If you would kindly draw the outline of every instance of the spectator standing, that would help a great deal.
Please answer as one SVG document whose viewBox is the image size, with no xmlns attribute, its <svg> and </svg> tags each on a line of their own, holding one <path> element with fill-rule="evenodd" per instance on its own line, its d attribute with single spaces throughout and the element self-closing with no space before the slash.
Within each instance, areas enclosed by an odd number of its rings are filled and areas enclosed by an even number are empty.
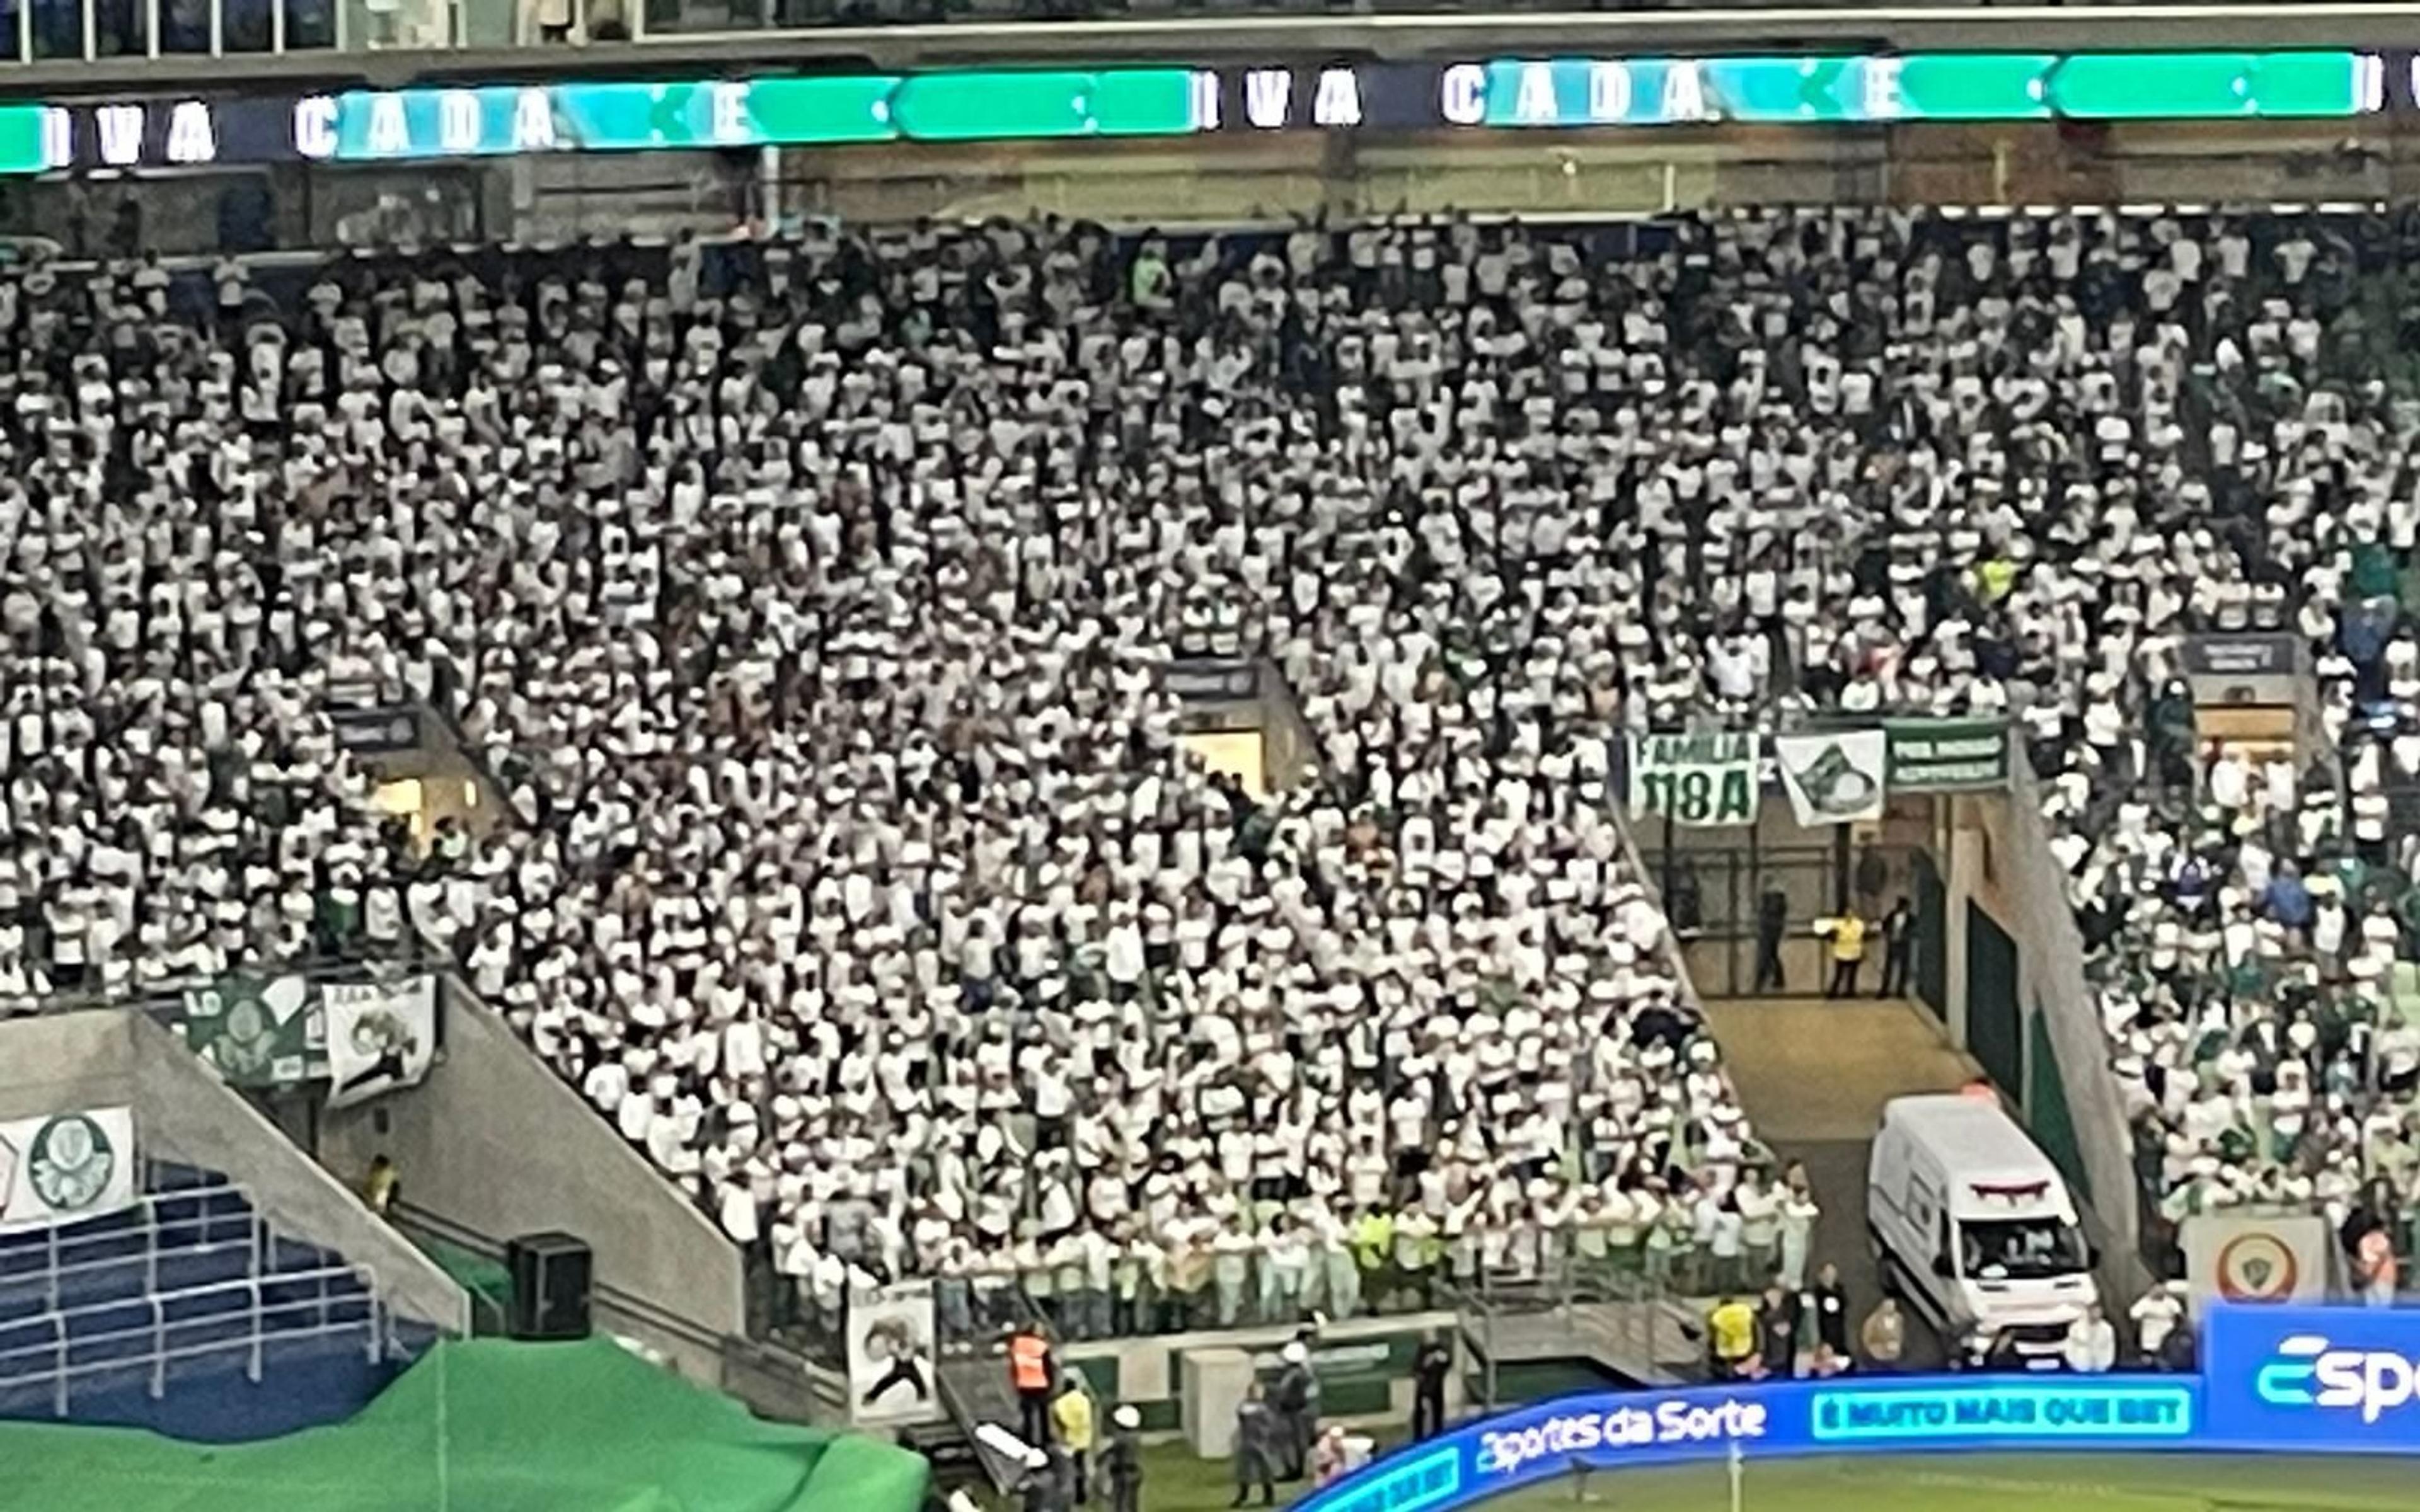
<svg viewBox="0 0 2420 1512">
<path fill-rule="evenodd" d="M 371 1211 L 382 1217 L 388 1216 L 394 1207 L 400 1199 L 400 1176 L 396 1165 L 386 1154 L 380 1153 L 375 1156 L 363 1183 L 363 1200 Z"/>
<path fill-rule="evenodd" d="M 1788 927 L 1789 899 L 1777 883 L 1770 883 L 1760 896 L 1757 921 L 1756 950 L 1752 992 L 1759 994 L 1786 991 L 1786 979 L 1781 951 Z"/>
<path fill-rule="evenodd" d="M 1779 1260 L 1784 1191 L 1761 1169 L 1743 1171 L 1729 1197 L 1739 1215 L 1742 1262 L 1747 1279 L 1770 1276 Z"/>
<path fill-rule="evenodd" d="M 2191 1374 L 2197 1366 L 2195 1331 L 2190 1327 L 2179 1327 L 2171 1330 L 2163 1342 L 2163 1348 L 2157 1365 L 2158 1368 L 2176 1374 Z"/>
<path fill-rule="evenodd" d="M 2390 1233 L 2383 1220 L 2373 1219 L 2362 1231 L 2353 1245 L 2351 1278 L 2366 1306 L 2389 1307 L 2395 1304 L 2398 1268 Z"/>
<path fill-rule="evenodd" d="M 1701 1250 L 1710 1257 L 1714 1288 L 1728 1291 L 1754 1285 L 1746 1265 L 1744 1218 L 1736 1191 L 1726 1191 L 1717 1195 L 1710 1185 L 1697 1199 Z"/>
<path fill-rule="evenodd" d="M 1758 1320 L 1755 1308 L 1739 1295 L 1727 1295 L 1709 1312 L 1709 1340 L 1717 1377 L 1728 1380 L 1748 1380 L 1754 1371 L 1757 1350 Z"/>
<path fill-rule="evenodd" d="M 2163 1368 L 2168 1336 L 2180 1327 L 2185 1313 L 2183 1282 L 2156 1282 L 2140 1296 L 2130 1308 L 2137 1359 L 2143 1365 L 2152 1368 Z"/>
<path fill-rule="evenodd" d="M 2098 1304 L 2093 1304 L 2070 1327 L 2064 1346 L 2064 1356 L 2070 1371 L 2085 1374 L 2107 1373 L 2117 1362 L 2118 1345 L 2116 1330 Z"/>
<path fill-rule="evenodd" d="M 1876 996 L 1882 998 L 1902 997 L 1909 994 L 1912 981 L 1912 961 L 1916 939 L 1916 921 L 1911 900 L 1901 895 L 1880 922 L 1884 949 L 1884 967 Z"/>
<path fill-rule="evenodd" d="M 1880 911 L 1884 894 L 1889 880 L 1890 865 L 1881 847 L 1870 839 L 1859 848 L 1853 876 L 1856 903 L 1863 914 L 1873 915 Z"/>
<path fill-rule="evenodd" d="M 2357 1197 L 2338 1225 L 2338 1238 L 2346 1257 L 2349 1280 L 2365 1305 L 2392 1306 L 2399 1278 L 2395 1235 L 2400 1205 L 2391 1181 L 2375 1177 L 2362 1185 Z"/>
<path fill-rule="evenodd" d="M 1864 1359 L 1869 1367 L 1880 1374 L 1898 1370 L 1904 1350 L 1904 1319 L 1894 1298 L 1885 1295 L 1868 1316 L 1860 1330 L 1860 1343 Z"/>
<path fill-rule="evenodd" d="M 1784 1286 L 1776 1275 L 1765 1290 L 1758 1308 L 1759 1353 L 1767 1375 L 1787 1379 L 1795 1376 L 1801 1339 L 1801 1303 L 1796 1291 Z"/>
<path fill-rule="evenodd" d="M 1805 1314 L 1810 1321 L 1816 1341 L 1845 1360 L 1850 1356 L 1847 1294 L 1836 1265 L 1827 1261 L 1818 1269 L 1813 1282 L 1805 1292 Z"/>
<path fill-rule="evenodd" d="M 1780 1242 L 1778 1269 L 1784 1285 L 1794 1290 L 1805 1285 L 1813 1230 L 1822 1211 L 1804 1178 L 1803 1169 L 1793 1173 L 1797 1178 L 1783 1186 L 1779 1218 Z"/>
</svg>

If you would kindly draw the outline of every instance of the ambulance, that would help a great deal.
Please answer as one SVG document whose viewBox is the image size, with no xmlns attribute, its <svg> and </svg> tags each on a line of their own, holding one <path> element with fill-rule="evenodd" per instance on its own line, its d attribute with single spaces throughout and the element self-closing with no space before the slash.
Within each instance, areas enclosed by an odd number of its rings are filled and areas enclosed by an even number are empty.
<svg viewBox="0 0 2420 1512">
<path fill-rule="evenodd" d="M 1937 1328 L 1955 1359 L 1978 1363 L 1989 1360 L 2037 1369 L 2058 1369 L 2069 1327 L 2099 1299 L 2092 1272 L 2097 1257 L 2082 1231 L 2070 1193 L 2057 1168 L 1994 1101 L 1963 1093 L 1903 1097 L 1889 1102 L 1869 1155 L 1869 1220 L 1883 1286 Z"/>
</svg>

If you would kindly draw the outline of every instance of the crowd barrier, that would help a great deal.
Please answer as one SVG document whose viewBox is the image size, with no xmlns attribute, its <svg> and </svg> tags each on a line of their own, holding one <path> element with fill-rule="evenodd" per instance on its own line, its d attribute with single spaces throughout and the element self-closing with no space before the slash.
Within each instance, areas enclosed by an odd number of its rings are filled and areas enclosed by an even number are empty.
<svg viewBox="0 0 2420 1512">
<path fill-rule="evenodd" d="M 1481 1420 L 1391 1454 L 1297 1502 L 1296 1512 L 1443 1512 L 1514 1488 L 1576 1472 L 1720 1458 L 1975 1450 L 2420 1453 L 2420 1311 L 2245 1306 L 2214 1309 L 2202 1324 L 2200 1373 L 2186 1375 L 1836 1377 L 1831 1380 L 1586 1395 L 1540 1403 Z"/>
</svg>

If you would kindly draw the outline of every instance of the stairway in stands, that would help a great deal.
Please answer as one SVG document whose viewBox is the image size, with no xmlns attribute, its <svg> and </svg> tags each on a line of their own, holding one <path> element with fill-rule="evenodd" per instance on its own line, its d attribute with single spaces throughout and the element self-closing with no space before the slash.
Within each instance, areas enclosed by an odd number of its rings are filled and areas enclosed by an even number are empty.
<svg viewBox="0 0 2420 1512">
<path fill-rule="evenodd" d="M 953 1423 L 987 1479 L 1004 1493 L 1024 1475 L 1021 1442 L 1014 1438 L 1022 1417 L 1018 1401 L 1009 1383 L 1005 1358 L 986 1351 L 975 1354 L 944 1356 L 937 1365 L 939 1396 Z"/>
<path fill-rule="evenodd" d="M 342 1419 L 368 1401 L 427 1340 L 425 1332 L 392 1319 L 377 1298 L 374 1276 L 332 1252 L 274 1231 L 243 1190 L 214 1173 L 162 1164 L 148 1169 L 142 1200 L 126 1211 L 54 1227 L 0 1234 L 0 1416 L 152 1427 L 180 1438 L 238 1443 Z"/>
</svg>

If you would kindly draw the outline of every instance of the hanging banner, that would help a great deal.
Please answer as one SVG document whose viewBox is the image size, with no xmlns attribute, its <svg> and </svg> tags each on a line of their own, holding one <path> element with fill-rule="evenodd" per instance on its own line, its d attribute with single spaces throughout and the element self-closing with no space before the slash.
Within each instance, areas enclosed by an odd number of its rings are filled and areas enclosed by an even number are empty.
<svg viewBox="0 0 2420 1512">
<path fill-rule="evenodd" d="M 1782 779 L 1799 823 L 1809 826 L 1879 818 L 1885 806 L 1887 737 L 1883 730 L 1873 729 L 1776 736 L 1775 749 Z"/>
<path fill-rule="evenodd" d="M 0 1233 L 70 1223 L 128 1209 L 136 1202 L 136 1156 L 134 1125 L 131 1108 L 123 1106 L 0 1122 Z"/>
<path fill-rule="evenodd" d="M 1756 820 L 1761 795 L 1758 773 L 1759 741 L 1754 733 L 1709 731 L 1634 734 L 1629 739 L 1630 812 L 1633 818 L 1652 815 L 1691 826 L 1750 825 Z"/>
<path fill-rule="evenodd" d="M 2185 1219 L 2180 1235 L 2186 1260 L 2186 1274 L 2196 1308 L 2212 1302 L 2260 1304 L 2314 1303 L 2325 1301 L 2329 1288 L 2330 1232 L 2325 1218 L 2311 1214 L 2206 1213 Z"/>
<path fill-rule="evenodd" d="M 2006 789 L 2010 779 L 2010 761 L 2007 724 L 1998 719 L 1917 719 L 1886 721 L 1886 788 L 1889 794 Z"/>
<path fill-rule="evenodd" d="M 902 1283 L 878 1291 L 856 1292 L 849 1297 L 845 1335 L 850 1415 L 855 1427 L 895 1426 L 939 1420 L 941 1414 L 934 1359 L 935 1306 L 930 1281 Z"/>
<path fill-rule="evenodd" d="M 424 975 L 387 982 L 331 982 L 320 989 L 326 1024 L 330 1108 L 343 1108 L 422 1081 L 432 1065 L 436 1043 L 436 980 Z"/>
<path fill-rule="evenodd" d="M 299 974 L 269 977 L 235 975 L 181 995 L 181 1030 L 188 1045 L 233 1086 L 284 1089 L 326 1074 L 328 1070 L 324 1017 L 314 983 Z"/>
</svg>

